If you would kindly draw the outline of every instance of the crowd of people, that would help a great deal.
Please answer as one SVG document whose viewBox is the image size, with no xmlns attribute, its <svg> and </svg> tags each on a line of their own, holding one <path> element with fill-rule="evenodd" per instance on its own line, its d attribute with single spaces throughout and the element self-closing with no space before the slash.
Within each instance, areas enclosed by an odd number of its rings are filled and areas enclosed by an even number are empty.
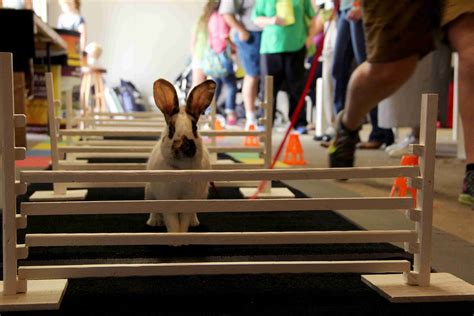
<svg viewBox="0 0 474 316">
<path fill-rule="evenodd" d="M 235 101 L 236 82 L 235 78 L 233 52 L 236 51 L 236 55 L 245 73 L 242 86 L 242 94 L 245 111 L 245 126 L 257 125 L 256 105 L 262 80 L 267 75 L 272 75 L 274 79 L 274 100 L 279 89 L 284 87 L 289 96 L 289 115 L 293 114 L 299 97 L 303 89 L 305 77 L 305 69 L 304 65 L 308 47 L 312 43 L 311 38 L 315 35 L 313 31 L 313 20 L 315 13 L 312 0 L 291 1 L 281 1 L 247 0 L 243 1 L 227 0 L 218 1 L 210 0 L 205 5 L 203 12 L 194 29 L 192 39 L 193 73 L 193 86 L 201 82 L 208 76 L 216 80 L 219 86 L 224 85 L 226 94 L 225 103 L 226 124 L 232 125 L 236 124 Z M 295 127 L 298 132 L 305 133 L 307 127 L 306 114 L 302 112 Z M 218 67 L 224 68 L 219 77 Z"/>
<path fill-rule="evenodd" d="M 305 60 L 313 54 L 315 39 L 322 34 L 327 17 L 327 7 L 332 9 L 337 31 L 331 59 L 320 58 L 325 63 L 331 63 L 331 109 L 334 119 L 332 133 L 326 136 L 330 167 L 353 167 L 356 148 L 371 149 L 392 145 L 394 138 L 392 130 L 378 126 L 377 104 L 394 94 L 412 75 L 420 59 L 435 48 L 435 39 L 442 38 L 459 56 L 459 107 L 464 130 L 467 164 L 460 201 L 471 205 L 474 201 L 474 147 L 470 142 L 474 137 L 474 113 L 472 105 L 474 77 L 474 0 L 420 0 L 416 1 L 348 0 L 209 0 L 193 34 L 193 86 L 210 76 L 226 86 L 226 116 L 228 124 L 235 124 L 235 92 L 234 51 L 245 72 L 242 91 L 246 114 L 247 127 L 256 123 L 255 107 L 261 80 L 266 75 L 274 76 L 274 94 L 283 89 L 289 94 L 289 115 L 293 114 L 306 79 Z M 208 69 L 209 50 L 214 51 L 226 69 L 220 77 Z M 359 136 L 360 126 L 368 117 L 373 127 L 367 142 L 361 142 Z M 306 113 L 302 110 L 295 126 L 296 132 L 307 133 Z"/>
</svg>

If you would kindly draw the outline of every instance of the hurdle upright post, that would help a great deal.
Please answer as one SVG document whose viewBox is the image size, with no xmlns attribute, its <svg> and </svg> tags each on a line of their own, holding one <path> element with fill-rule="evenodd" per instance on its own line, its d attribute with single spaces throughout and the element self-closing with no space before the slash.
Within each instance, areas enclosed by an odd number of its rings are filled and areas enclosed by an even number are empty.
<svg viewBox="0 0 474 316">
<path fill-rule="evenodd" d="M 66 92 L 66 128 L 68 129 L 72 129 L 73 125 L 73 98 L 72 91 L 73 90 L 69 89 Z M 68 145 L 72 145 L 72 137 L 67 135 L 66 140 L 66 141 Z"/>
<path fill-rule="evenodd" d="M 13 295 L 17 293 L 26 291 L 26 282 L 17 280 L 17 270 L 18 266 L 16 250 L 17 246 L 16 203 L 15 170 L 15 161 L 17 149 L 14 144 L 14 130 L 15 126 L 14 122 L 13 75 L 13 57 L 11 53 L 0 53 L 0 78 L 2 79 L 0 83 L 0 104 L 2 116 L 1 133 L 2 161 L 2 168 L 1 172 L 2 180 L 1 192 L 3 203 L 2 211 L 3 229 L 3 295 Z"/>
<path fill-rule="evenodd" d="M 420 173 L 422 184 L 417 193 L 417 198 L 419 205 L 416 209 L 420 211 L 420 219 L 415 224 L 418 237 L 419 249 L 414 255 L 414 270 L 404 275 L 408 284 L 416 284 L 420 286 L 429 286 L 431 273 L 431 249 L 432 233 L 433 211 L 434 185 L 435 154 L 436 152 L 436 126 L 438 103 L 438 94 L 422 94 L 422 100 L 420 126 L 420 142 L 418 146 L 412 146 L 414 153 L 419 156 Z"/>
<path fill-rule="evenodd" d="M 211 123 L 210 121 L 211 126 L 210 129 L 213 130 L 215 129 L 217 117 L 217 96 L 214 96 L 211 102 L 211 113 L 210 111 L 211 117 Z M 213 163 L 217 162 L 217 153 L 210 153 L 210 157 L 211 163 Z M 217 138 L 215 137 L 211 137 L 211 146 L 215 147 L 217 144 Z"/>
<path fill-rule="evenodd" d="M 54 94 L 53 79 L 52 73 L 48 72 L 45 75 L 46 87 L 47 91 L 48 111 L 48 118 L 50 134 L 51 155 L 52 165 L 52 170 L 58 170 L 59 164 L 58 139 L 57 134 L 56 110 L 60 105 L 59 101 L 55 100 Z M 57 184 L 53 184 L 54 190 L 54 195 L 66 195 L 66 188 L 64 184 Z"/>
<path fill-rule="evenodd" d="M 273 76 L 269 76 L 265 76 L 264 89 L 264 106 L 265 120 L 264 124 L 265 128 L 265 138 L 264 142 L 265 150 L 263 159 L 264 161 L 264 169 L 270 169 L 272 162 L 272 146 L 273 108 Z M 267 194 L 271 193 L 272 186 L 271 181 L 266 182 L 262 192 Z"/>
</svg>

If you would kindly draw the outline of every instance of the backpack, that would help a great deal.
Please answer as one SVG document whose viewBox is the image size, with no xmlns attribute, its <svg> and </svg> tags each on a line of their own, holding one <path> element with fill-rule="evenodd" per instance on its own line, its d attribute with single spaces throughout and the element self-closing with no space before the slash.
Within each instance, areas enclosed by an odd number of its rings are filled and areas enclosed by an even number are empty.
<svg viewBox="0 0 474 316">
<path fill-rule="evenodd" d="M 130 81 L 126 81 L 121 79 L 119 88 L 121 101 L 124 112 L 137 112 L 146 111 L 146 107 L 144 104 L 143 98 L 139 91 L 136 88 Z"/>
</svg>

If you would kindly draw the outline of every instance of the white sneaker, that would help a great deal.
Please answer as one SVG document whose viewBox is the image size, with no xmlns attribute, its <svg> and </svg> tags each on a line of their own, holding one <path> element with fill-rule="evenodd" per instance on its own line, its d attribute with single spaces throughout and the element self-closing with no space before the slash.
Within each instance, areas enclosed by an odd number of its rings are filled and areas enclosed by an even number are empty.
<svg viewBox="0 0 474 316">
<path fill-rule="evenodd" d="M 258 125 L 257 121 L 247 120 L 246 121 L 245 125 L 245 129 L 247 132 L 252 124 L 255 128 L 256 130 L 258 126 Z"/>
<path fill-rule="evenodd" d="M 417 140 L 413 135 L 409 135 L 405 137 L 401 142 L 392 144 L 392 145 L 386 147 L 385 150 L 388 153 L 394 150 L 396 150 L 404 147 L 408 147 L 409 144 L 413 144 L 418 142 L 418 138 Z"/>
<path fill-rule="evenodd" d="M 409 135 L 401 142 L 395 146 L 394 145 L 390 146 L 388 146 L 386 150 L 388 153 L 390 157 L 394 157 L 395 158 L 401 157 L 404 155 L 408 154 L 409 150 L 409 145 L 411 144 L 418 143 L 418 139 L 416 139 L 413 135 Z"/>
</svg>

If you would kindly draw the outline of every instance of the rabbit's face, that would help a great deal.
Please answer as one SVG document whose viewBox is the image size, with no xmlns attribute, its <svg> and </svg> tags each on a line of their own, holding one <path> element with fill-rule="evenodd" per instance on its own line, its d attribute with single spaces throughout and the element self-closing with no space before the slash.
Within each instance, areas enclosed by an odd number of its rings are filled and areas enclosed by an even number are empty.
<svg viewBox="0 0 474 316">
<path fill-rule="evenodd" d="M 185 108 L 181 107 L 179 112 L 171 117 L 168 123 L 168 127 L 163 136 L 163 143 L 170 147 L 170 151 L 174 158 L 180 159 L 181 158 L 192 158 L 196 155 L 197 149 L 201 144 L 201 140 L 197 128 L 197 122 L 191 114 L 186 113 Z"/>
<path fill-rule="evenodd" d="M 214 81 L 208 80 L 195 87 L 190 93 L 187 99 L 185 106 L 179 108 L 178 98 L 175 90 L 172 84 L 165 80 L 160 79 L 154 82 L 154 96 L 157 107 L 164 113 L 167 124 L 167 128 L 163 134 L 162 141 L 162 154 L 166 157 L 176 159 L 194 158 L 202 149 L 202 142 L 198 133 L 197 124 L 201 113 L 209 106 L 214 95 L 216 85 Z"/>
</svg>

